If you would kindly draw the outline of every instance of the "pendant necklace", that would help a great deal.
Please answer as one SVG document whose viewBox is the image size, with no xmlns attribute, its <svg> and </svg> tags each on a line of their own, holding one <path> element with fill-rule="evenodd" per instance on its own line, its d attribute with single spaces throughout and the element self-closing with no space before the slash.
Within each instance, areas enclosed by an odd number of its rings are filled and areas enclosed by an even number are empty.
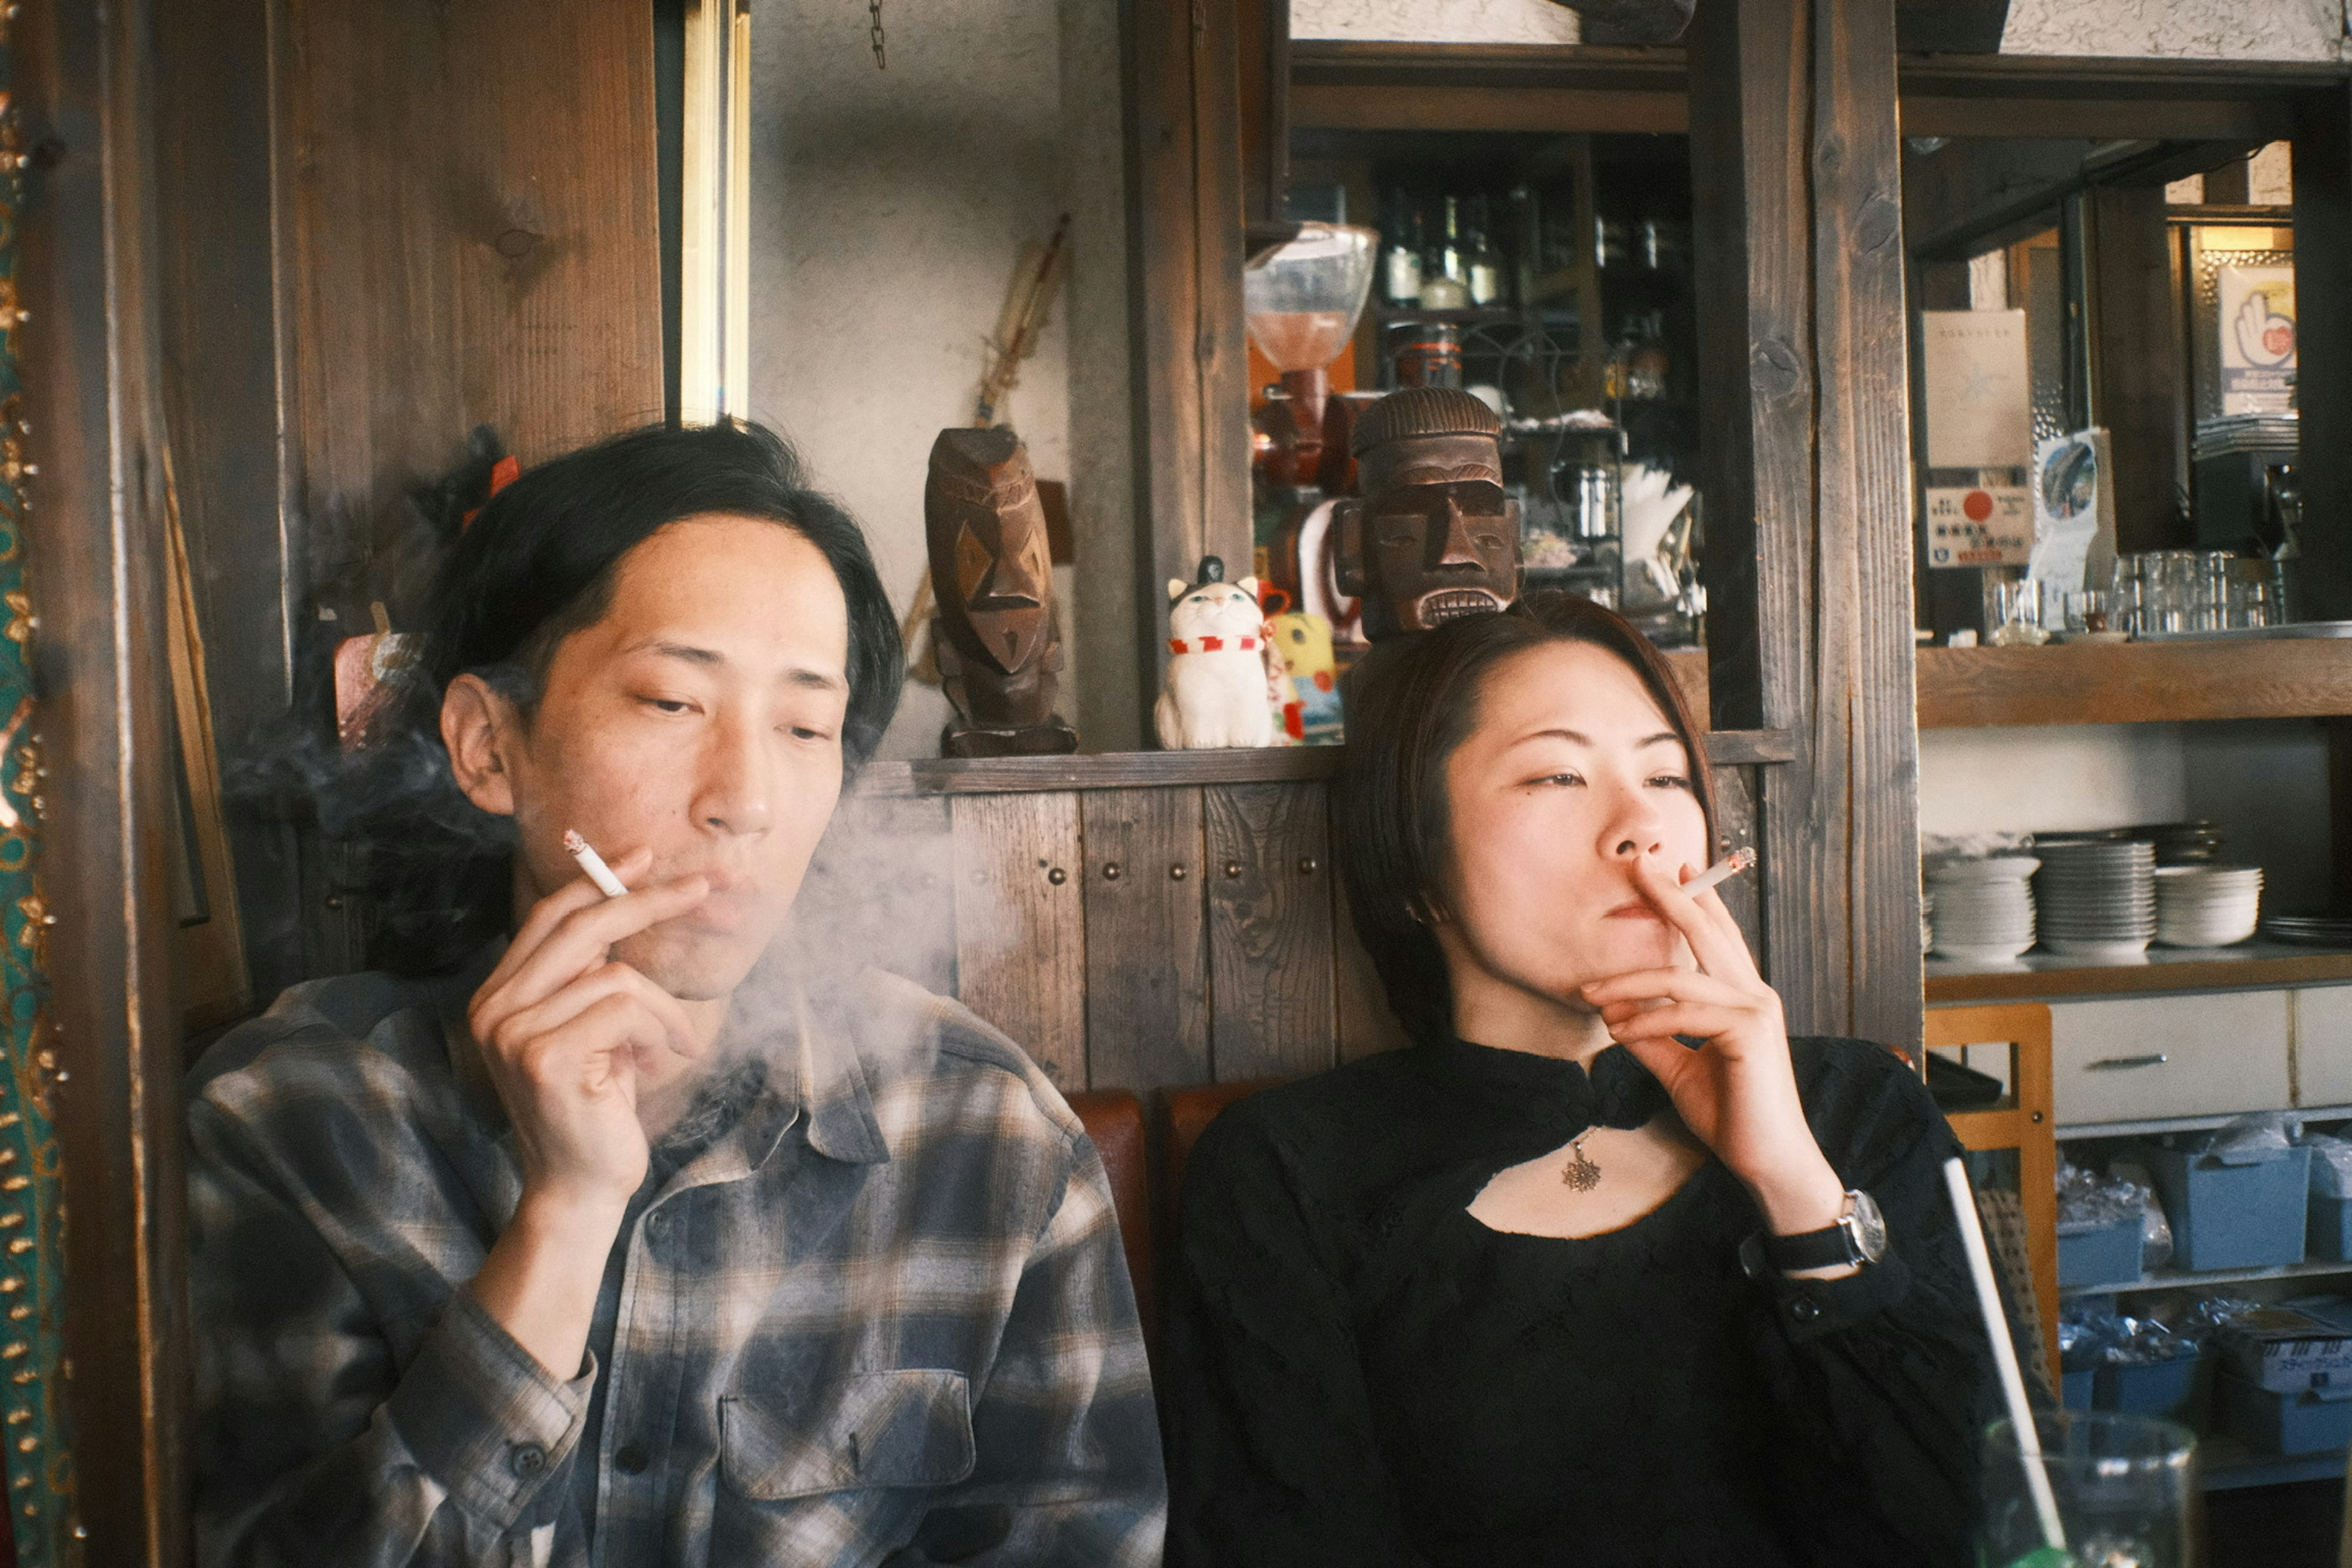
<svg viewBox="0 0 2352 1568">
<path fill-rule="evenodd" d="M 1598 1185 L 1602 1176 L 1601 1169 L 1584 1153 L 1582 1145 L 1594 1129 L 1589 1128 L 1572 1142 L 1570 1147 L 1570 1159 L 1561 1174 L 1562 1183 L 1575 1192 L 1589 1192 Z"/>
</svg>

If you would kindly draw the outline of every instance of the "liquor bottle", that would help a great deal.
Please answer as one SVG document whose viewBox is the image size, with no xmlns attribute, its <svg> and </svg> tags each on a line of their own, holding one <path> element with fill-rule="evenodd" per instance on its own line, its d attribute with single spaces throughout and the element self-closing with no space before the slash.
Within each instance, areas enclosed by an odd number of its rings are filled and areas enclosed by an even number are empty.
<svg viewBox="0 0 2352 1568">
<path fill-rule="evenodd" d="M 1473 198 L 1466 279 L 1471 303 L 1484 308 L 1501 301 L 1504 287 L 1503 259 L 1490 245 L 1487 201 L 1483 195 Z"/>
<path fill-rule="evenodd" d="M 1383 255 L 1383 296 L 1391 304 L 1410 306 L 1419 303 L 1423 281 L 1422 239 L 1418 214 L 1411 210 L 1404 192 L 1400 186 L 1391 193 L 1389 218 L 1389 242 Z"/>
<path fill-rule="evenodd" d="M 1467 287 L 1469 282 L 1466 253 L 1462 242 L 1457 197 L 1449 195 L 1444 199 L 1444 240 L 1438 253 L 1436 271 L 1444 278 Z"/>
<path fill-rule="evenodd" d="M 1662 311 L 1652 311 L 1643 319 L 1635 334 L 1635 341 L 1627 362 L 1626 394 L 1633 398 L 1656 399 L 1665 396 L 1670 360 L 1664 330 Z"/>
</svg>

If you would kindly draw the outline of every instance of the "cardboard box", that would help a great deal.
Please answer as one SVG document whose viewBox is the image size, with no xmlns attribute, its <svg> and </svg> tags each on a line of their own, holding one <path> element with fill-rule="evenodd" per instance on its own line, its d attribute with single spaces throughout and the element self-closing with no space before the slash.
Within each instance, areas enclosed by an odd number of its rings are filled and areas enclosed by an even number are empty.
<svg viewBox="0 0 2352 1568">
<path fill-rule="evenodd" d="M 2220 1332 L 2220 1345 L 2232 1373 L 2249 1383 L 2269 1392 L 2294 1394 L 2314 1390 L 2352 1392 L 2352 1329 L 2292 1305 L 2262 1306 L 2230 1321 Z"/>
<path fill-rule="evenodd" d="M 2226 1163 L 2219 1157 L 2156 1146 L 2146 1149 L 2147 1163 L 2156 1181 L 2174 1234 L 2176 1263 L 2193 1271 L 2273 1267 L 2301 1261 L 2305 1255 L 2310 1149 L 2298 1146 L 2248 1163 Z"/>
</svg>

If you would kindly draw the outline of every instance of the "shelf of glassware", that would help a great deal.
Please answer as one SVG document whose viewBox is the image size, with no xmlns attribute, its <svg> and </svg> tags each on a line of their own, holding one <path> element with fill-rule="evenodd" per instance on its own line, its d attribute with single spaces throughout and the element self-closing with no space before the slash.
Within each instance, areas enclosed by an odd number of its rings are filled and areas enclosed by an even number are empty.
<svg viewBox="0 0 2352 1568">
<path fill-rule="evenodd" d="M 1997 969 L 1932 958 L 1925 962 L 1925 996 L 1928 1004 L 2277 987 L 2352 981 L 2352 952 L 2256 940 L 2224 948 L 2172 948 L 2153 945 L 2142 955 L 2127 960 L 2095 962 L 2035 951 Z"/>
</svg>

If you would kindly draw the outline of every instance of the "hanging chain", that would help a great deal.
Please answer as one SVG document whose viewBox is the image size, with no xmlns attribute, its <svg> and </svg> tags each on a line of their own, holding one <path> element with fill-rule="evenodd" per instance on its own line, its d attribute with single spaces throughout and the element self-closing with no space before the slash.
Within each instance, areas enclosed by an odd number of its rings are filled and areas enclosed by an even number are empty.
<svg viewBox="0 0 2352 1568">
<path fill-rule="evenodd" d="M 886 39 L 882 17 L 881 0 L 869 0 L 870 29 L 870 40 L 877 69 L 887 69 L 886 54 Z"/>
</svg>

